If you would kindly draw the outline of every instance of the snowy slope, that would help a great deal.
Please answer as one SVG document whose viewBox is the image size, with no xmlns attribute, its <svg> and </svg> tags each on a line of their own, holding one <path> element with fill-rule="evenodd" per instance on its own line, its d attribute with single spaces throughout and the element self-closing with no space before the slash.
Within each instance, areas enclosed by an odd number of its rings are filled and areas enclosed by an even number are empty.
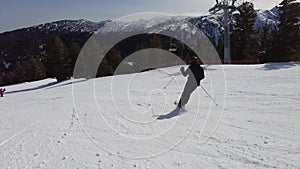
<svg viewBox="0 0 300 169">
<path fill-rule="evenodd" d="M 185 82 L 185 78 L 178 73 L 179 67 L 164 68 L 142 73 L 101 78 L 90 80 L 79 79 L 74 81 L 73 88 L 70 80 L 58 84 L 51 79 L 5 87 L 8 92 L 0 101 L 0 168 L 133 168 L 187 168 L 192 169 L 205 168 L 209 169 L 222 168 L 299 168 L 300 150 L 300 113 L 299 101 L 300 95 L 299 63 L 280 63 L 278 64 L 252 65 L 225 65 L 224 67 L 215 65 L 205 66 L 206 78 L 202 84 L 213 96 L 220 105 L 220 98 L 216 92 L 210 88 L 210 82 L 217 71 L 225 71 L 226 77 L 226 104 L 224 108 L 215 106 L 200 88 L 192 96 L 191 100 L 180 114 L 161 120 L 155 119 L 160 115 L 170 113 L 174 108 L 173 101 L 178 98 Z M 224 110 L 223 117 L 214 135 L 209 135 L 209 126 L 203 129 L 209 111 L 212 117 L 219 109 Z M 161 89 L 169 80 L 172 75 L 176 79 L 166 90 Z M 211 118 L 208 123 L 215 124 L 217 119 Z M 196 123 L 191 127 L 192 122 Z"/>
</svg>

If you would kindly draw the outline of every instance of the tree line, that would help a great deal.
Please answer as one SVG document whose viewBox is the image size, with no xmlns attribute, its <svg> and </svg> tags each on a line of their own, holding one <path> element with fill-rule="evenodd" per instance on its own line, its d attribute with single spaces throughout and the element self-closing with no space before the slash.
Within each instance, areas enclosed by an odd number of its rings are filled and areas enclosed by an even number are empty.
<svg viewBox="0 0 300 169">
<path fill-rule="evenodd" d="M 267 21 L 262 30 L 255 30 L 254 27 L 257 15 L 254 9 L 254 5 L 249 2 L 245 2 L 240 6 L 238 8 L 239 13 L 236 17 L 231 36 L 232 60 L 244 60 L 259 59 L 261 63 L 270 62 L 279 62 L 296 61 L 300 61 L 300 3 L 295 0 L 283 0 L 279 5 L 279 22 L 278 27 L 271 28 L 267 23 Z"/>
</svg>

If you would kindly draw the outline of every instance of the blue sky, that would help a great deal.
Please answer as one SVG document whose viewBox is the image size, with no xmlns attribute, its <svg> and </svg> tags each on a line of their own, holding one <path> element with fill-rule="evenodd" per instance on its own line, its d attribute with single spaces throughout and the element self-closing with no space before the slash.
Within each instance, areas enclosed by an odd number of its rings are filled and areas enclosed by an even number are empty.
<svg viewBox="0 0 300 169">
<path fill-rule="evenodd" d="M 87 19 L 93 21 L 99 21 L 109 19 L 115 19 L 129 14 L 145 12 L 162 12 L 175 14 L 195 12 L 200 13 L 206 13 L 208 9 L 214 5 L 215 0 L 50 0 L 1 0 L 0 11 L 0 32 L 2 32 L 43 23 L 64 19 Z M 263 9 L 270 9 L 281 2 L 281 0 L 256 0 L 254 3 L 256 8 Z"/>
</svg>

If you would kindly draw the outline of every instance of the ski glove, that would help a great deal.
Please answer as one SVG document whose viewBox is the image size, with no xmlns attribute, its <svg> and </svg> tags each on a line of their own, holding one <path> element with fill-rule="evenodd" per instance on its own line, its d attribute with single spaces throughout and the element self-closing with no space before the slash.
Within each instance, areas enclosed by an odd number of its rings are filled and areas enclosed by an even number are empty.
<svg viewBox="0 0 300 169">
<path fill-rule="evenodd" d="M 183 74 L 184 71 L 184 67 L 181 67 L 180 70 Z"/>
</svg>

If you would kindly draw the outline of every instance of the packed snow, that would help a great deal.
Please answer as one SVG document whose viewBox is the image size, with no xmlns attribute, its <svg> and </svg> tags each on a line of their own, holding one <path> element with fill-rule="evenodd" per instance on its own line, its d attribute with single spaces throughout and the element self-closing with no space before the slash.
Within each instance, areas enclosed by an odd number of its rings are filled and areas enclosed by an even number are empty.
<svg viewBox="0 0 300 169">
<path fill-rule="evenodd" d="M 83 79 L 70 80 L 58 83 L 51 79 L 9 86 L 5 87 L 7 91 L 0 101 L 0 168 L 125 168 L 160 169 L 169 168 L 208 169 L 275 168 L 300 168 L 300 128 L 299 124 L 300 118 L 300 73 L 300 63 L 272 63 L 259 65 L 205 65 L 206 79 L 202 80 L 202 85 L 219 105 L 217 107 L 200 87 L 193 94 L 188 104 L 179 111 L 175 109 L 173 102 L 179 98 L 186 80 L 179 72 L 180 66 L 169 67 L 136 74 L 121 75 L 87 80 Z M 221 96 L 210 83 L 217 71 L 224 71 L 225 76 L 226 86 L 225 97 Z M 163 88 L 171 78 L 175 78 L 166 89 Z M 222 98 L 226 98 L 223 106 L 221 102 Z M 223 112 L 213 118 L 216 112 Z M 159 120 L 158 117 L 167 117 Z"/>
</svg>

